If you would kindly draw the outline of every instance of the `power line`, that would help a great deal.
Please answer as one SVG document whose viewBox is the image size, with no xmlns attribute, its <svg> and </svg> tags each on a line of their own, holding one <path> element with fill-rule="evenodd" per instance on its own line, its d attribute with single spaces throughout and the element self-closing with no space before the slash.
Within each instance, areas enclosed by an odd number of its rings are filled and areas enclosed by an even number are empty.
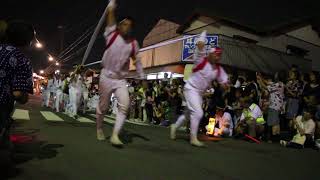
<svg viewBox="0 0 320 180">
<path fill-rule="evenodd" d="M 91 32 L 93 29 L 94 25 L 91 26 L 77 39 L 69 46 L 62 52 L 60 53 L 59 58 L 64 58 L 62 57 L 66 55 L 76 47 L 88 37 L 92 32 Z"/>
<path fill-rule="evenodd" d="M 64 63 L 72 59 L 76 56 L 80 54 L 81 52 L 82 51 L 88 46 L 86 45 L 82 47 L 74 53 L 62 60 L 63 64 Z"/>
</svg>

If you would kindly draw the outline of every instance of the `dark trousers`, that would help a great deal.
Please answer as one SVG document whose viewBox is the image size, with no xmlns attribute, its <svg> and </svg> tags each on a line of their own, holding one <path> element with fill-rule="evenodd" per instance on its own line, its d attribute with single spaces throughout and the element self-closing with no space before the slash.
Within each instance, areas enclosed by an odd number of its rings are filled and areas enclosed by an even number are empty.
<svg viewBox="0 0 320 180">
<path fill-rule="evenodd" d="M 11 116 L 13 109 L 13 103 L 11 103 L 4 105 L 0 105 L 0 148 L 6 147 L 8 145 L 9 141 L 9 131 L 12 121 Z"/>
<path fill-rule="evenodd" d="M 303 149 L 304 146 L 303 145 L 292 142 L 289 142 L 286 147 L 297 149 Z"/>
<path fill-rule="evenodd" d="M 145 109 L 146 107 L 146 112 L 148 121 L 151 123 L 153 120 L 153 105 L 151 104 L 146 104 Z"/>
<path fill-rule="evenodd" d="M 10 137 L 9 129 L 12 122 L 11 116 L 13 109 L 13 103 L 11 104 L 0 105 L 0 170 L 1 168 L 0 179 L 5 178 L 10 175 L 11 169 L 13 169 L 14 165 L 13 161 L 11 159 Z"/>
</svg>

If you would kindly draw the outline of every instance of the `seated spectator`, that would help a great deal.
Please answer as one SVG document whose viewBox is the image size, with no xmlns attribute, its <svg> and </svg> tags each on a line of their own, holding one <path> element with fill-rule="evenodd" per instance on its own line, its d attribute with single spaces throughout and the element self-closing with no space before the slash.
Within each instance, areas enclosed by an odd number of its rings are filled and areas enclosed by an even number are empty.
<svg viewBox="0 0 320 180">
<path fill-rule="evenodd" d="M 296 148 L 301 149 L 305 147 L 313 147 L 314 145 L 314 138 L 316 123 L 315 125 L 314 119 L 315 109 L 313 108 L 306 108 L 308 109 L 304 109 L 303 116 L 297 116 L 293 121 L 292 126 L 296 129 L 296 133 L 291 141 L 289 142 L 282 140 L 280 142 L 281 145 L 287 147 Z"/>
<path fill-rule="evenodd" d="M 243 97 L 245 98 L 241 98 L 240 102 L 243 109 L 242 114 L 235 130 L 236 134 L 239 135 L 243 135 L 248 133 L 250 136 L 255 137 L 259 137 L 263 134 L 264 130 L 264 125 L 265 123 L 262 112 L 260 108 L 257 104 L 251 102 L 253 101 L 248 98 L 249 97 Z"/>
<path fill-rule="evenodd" d="M 216 110 L 215 118 L 216 122 L 215 134 L 213 135 L 218 136 L 227 137 L 231 137 L 233 132 L 233 126 L 232 117 L 230 113 L 225 111 L 225 107 L 224 103 L 221 103 L 217 105 Z"/>
<path fill-rule="evenodd" d="M 237 88 L 236 90 L 235 88 L 234 100 L 231 105 L 231 107 L 229 101 L 228 102 L 228 107 L 227 105 L 228 109 L 229 109 L 233 111 L 233 124 L 236 125 L 240 119 L 242 113 L 241 104 L 240 106 L 240 101 L 242 94 L 242 90 L 241 88 Z"/>
<path fill-rule="evenodd" d="M 154 117 L 155 124 L 160 124 L 163 120 L 164 122 L 165 116 L 164 108 L 163 108 L 161 103 L 158 103 L 153 105 Z"/>
</svg>

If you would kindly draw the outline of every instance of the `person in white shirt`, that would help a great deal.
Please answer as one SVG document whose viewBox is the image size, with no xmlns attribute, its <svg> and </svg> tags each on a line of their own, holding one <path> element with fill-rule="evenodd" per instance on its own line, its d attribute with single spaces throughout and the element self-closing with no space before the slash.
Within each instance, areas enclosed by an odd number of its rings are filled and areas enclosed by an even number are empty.
<svg viewBox="0 0 320 180">
<path fill-rule="evenodd" d="M 88 107 L 89 95 L 89 90 L 92 82 L 92 78 L 90 78 L 86 77 L 88 78 L 83 78 L 84 80 L 81 86 L 82 97 L 83 105 L 83 114 L 85 114 Z"/>
<path fill-rule="evenodd" d="M 106 48 L 102 60 L 103 69 L 101 71 L 99 86 L 100 96 L 99 104 L 96 109 L 97 121 L 97 140 L 106 140 L 102 128 L 104 116 L 108 109 L 112 92 L 118 100 L 118 110 L 114 127 L 110 140 L 111 144 L 115 146 L 122 146 L 123 144 L 119 138 L 119 134 L 127 115 L 130 103 L 127 83 L 125 79 L 128 74 L 130 62 L 131 58 L 141 78 L 144 78 L 143 70 L 139 55 L 138 56 L 139 46 L 137 41 L 131 37 L 131 34 L 134 22 L 132 18 L 125 18 L 116 25 L 114 9 L 115 10 L 115 0 L 112 0 L 109 4 L 107 16 L 107 26 L 104 35 L 106 42 Z"/>
<path fill-rule="evenodd" d="M 54 91 L 54 86 L 53 88 L 54 78 L 53 80 L 52 75 L 49 75 L 48 80 L 47 87 L 45 93 L 46 94 L 45 97 L 45 106 L 48 107 L 49 107 L 50 100 L 52 97 L 52 95 Z"/>
<path fill-rule="evenodd" d="M 78 115 L 78 111 L 82 94 L 81 89 L 82 91 L 82 86 L 83 80 L 81 75 L 80 74 L 81 70 L 82 72 L 82 67 L 80 66 L 79 65 L 72 76 L 71 74 L 71 77 L 69 87 L 69 99 L 70 115 L 74 118 L 76 119 Z"/>
<path fill-rule="evenodd" d="M 207 53 L 205 45 L 206 42 L 207 32 L 205 29 L 199 36 L 196 40 L 195 42 L 196 46 L 195 47 L 195 51 L 193 55 L 193 62 L 196 67 L 206 55 Z M 184 122 L 186 118 L 185 114 L 188 114 L 186 113 L 182 114 L 178 117 L 177 122 Z M 182 99 L 182 103 L 185 103 L 182 106 L 186 107 L 187 106 L 186 101 L 184 96 Z M 185 111 L 188 109 L 186 108 L 183 110 Z"/>
<path fill-rule="evenodd" d="M 63 85 L 63 81 L 60 76 L 61 75 L 57 75 L 59 76 L 54 79 L 54 84 L 56 91 L 55 106 L 56 112 L 59 112 L 60 110 L 60 106 L 63 100 L 63 93 L 62 89 Z"/>
<path fill-rule="evenodd" d="M 223 104 L 216 106 L 216 112 L 215 116 L 216 124 L 215 133 L 214 135 L 216 136 L 231 137 L 233 132 L 233 125 L 232 118 L 230 113 L 225 111 L 225 105 Z"/>
<path fill-rule="evenodd" d="M 176 137 L 176 130 L 182 125 L 184 120 L 187 118 L 190 119 L 191 134 L 190 135 L 190 144 L 194 146 L 201 147 L 205 146 L 204 143 L 200 142 L 197 137 L 200 120 L 201 120 L 204 114 L 203 109 L 202 111 L 203 100 L 202 96 L 211 85 L 213 80 L 217 80 L 221 84 L 224 86 L 228 83 L 228 77 L 226 73 L 219 63 L 222 53 L 222 48 L 212 48 L 210 51 L 208 56 L 202 59 L 200 63 L 193 68 L 193 72 L 185 85 L 184 90 L 184 94 L 186 99 L 187 105 L 187 111 L 186 118 L 181 118 L 180 117 L 176 123 L 171 125 L 170 138 L 174 140 Z"/>
<path fill-rule="evenodd" d="M 303 116 L 297 116 L 292 122 L 292 124 L 296 130 L 296 134 L 290 142 L 289 142 L 282 140 L 280 142 L 281 145 L 287 147 L 300 149 L 306 147 L 314 147 L 315 144 L 314 139 L 315 132 L 316 126 L 314 119 L 314 116 L 316 111 L 314 108 L 310 107 L 305 109 L 304 108 Z"/>
</svg>

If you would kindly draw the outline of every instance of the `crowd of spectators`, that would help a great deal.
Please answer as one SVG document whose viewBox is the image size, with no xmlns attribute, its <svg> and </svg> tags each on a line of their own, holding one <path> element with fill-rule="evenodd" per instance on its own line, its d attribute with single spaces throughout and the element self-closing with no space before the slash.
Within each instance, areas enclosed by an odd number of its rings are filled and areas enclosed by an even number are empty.
<svg viewBox="0 0 320 180">
<path fill-rule="evenodd" d="M 295 138 L 299 135 L 306 139 L 297 147 L 313 146 L 316 139 L 318 139 L 320 134 L 319 130 L 320 124 L 320 99 L 319 72 L 300 73 L 294 64 L 288 72 L 280 72 L 273 75 L 253 72 L 248 71 L 237 74 L 229 74 L 230 81 L 230 85 L 227 91 L 223 91 L 216 82 L 212 82 L 212 88 L 207 90 L 204 97 L 203 109 L 205 113 L 200 126 L 200 131 L 207 132 L 206 128 L 209 123 L 209 118 L 216 118 L 216 131 L 215 135 L 225 137 L 241 137 L 248 135 L 259 140 L 265 140 L 269 142 L 279 142 L 285 138 L 288 141 L 281 141 L 283 145 L 296 143 Z M 166 74 L 164 79 L 160 80 L 141 81 L 129 80 L 129 89 L 131 101 L 131 108 L 129 118 L 138 121 L 166 126 L 176 121 L 179 115 L 183 113 L 186 106 L 183 94 L 183 89 L 184 83 L 183 79 L 170 79 Z M 188 131 L 188 126 L 186 123 L 186 128 Z"/>
</svg>

